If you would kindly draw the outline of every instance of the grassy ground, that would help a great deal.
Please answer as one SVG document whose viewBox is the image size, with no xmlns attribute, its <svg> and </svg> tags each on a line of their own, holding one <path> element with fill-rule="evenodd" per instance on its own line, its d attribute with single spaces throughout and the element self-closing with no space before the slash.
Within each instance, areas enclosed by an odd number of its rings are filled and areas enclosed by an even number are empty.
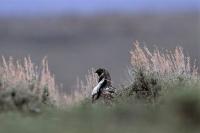
<svg viewBox="0 0 200 133">
<path fill-rule="evenodd" d="M 0 114 L 0 122 L 1 120 L 0 129 L 0 133 L 10 133 L 14 132 L 27 133 L 41 133 L 45 132 L 52 133 L 62 133 L 66 132 L 73 133 L 86 133 L 90 132 L 101 133 L 103 132 L 108 133 L 136 133 L 140 132 L 141 133 L 145 132 L 152 133 L 198 133 L 200 129 L 199 127 L 200 121 L 200 101 L 199 94 L 197 94 L 196 90 L 192 91 L 185 90 L 182 92 L 176 90 L 173 95 L 169 97 L 158 104 L 152 105 L 132 100 L 127 103 L 120 103 L 111 107 L 100 104 L 93 104 L 95 105 L 87 104 L 79 105 L 78 107 L 74 107 L 69 109 L 61 110 L 57 110 L 52 108 L 48 108 L 43 109 L 42 113 L 38 114 L 27 113 L 17 112 L 8 112 Z M 187 89 L 193 89 L 191 88 L 184 88 Z"/>
</svg>

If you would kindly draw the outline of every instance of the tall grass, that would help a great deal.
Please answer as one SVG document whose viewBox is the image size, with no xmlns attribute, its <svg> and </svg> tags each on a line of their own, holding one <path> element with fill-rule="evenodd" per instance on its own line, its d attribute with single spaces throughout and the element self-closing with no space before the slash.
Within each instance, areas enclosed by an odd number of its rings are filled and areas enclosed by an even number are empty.
<svg viewBox="0 0 200 133">
<path fill-rule="evenodd" d="M 92 90 L 97 84 L 97 76 L 94 69 L 90 69 L 86 75 L 85 80 L 81 80 L 77 79 L 77 86 L 75 90 L 71 94 L 61 93 L 59 92 L 59 88 L 55 81 L 54 75 L 50 72 L 46 56 L 42 61 L 40 66 L 35 65 L 32 61 L 30 57 L 25 57 L 22 61 L 16 60 L 11 57 L 7 60 L 2 56 L 2 61 L 0 65 L 0 110 L 14 110 L 16 109 L 32 111 L 38 110 L 39 106 L 45 105 L 52 106 L 60 108 L 66 108 L 78 104 L 91 97 L 90 95 Z"/>
<path fill-rule="evenodd" d="M 170 75 L 174 74 L 178 76 L 179 75 L 184 75 L 193 78 L 197 78 L 198 74 L 198 68 L 195 63 L 192 65 L 190 57 L 185 56 L 183 50 L 184 49 L 180 47 L 176 47 L 173 51 L 169 51 L 167 50 L 163 52 L 158 49 L 156 49 L 152 52 L 151 53 L 147 47 L 141 48 L 138 41 L 137 40 L 134 44 L 134 49 L 130 52 L 131 56 L 131 63 L 134 69 L 142 69 L 145 71 L 155 72 L 160 74 L 161 75 Z"/>
<path fill-rule="evenodd" d="M 22 60 L 24 61 L 14 60 L 11 56 L 7 61 L 4 56 L 3 58 L 2 56 L 2 62 L 0 65 L 0 108 L 3 109 L 23 108 L 30 109 L 32 105 L 47 104 L 56 105 L 56 107 L 59 103 L 59 99 L 58 88 L 55 82 L 55 79 L 53 74 L 49 71 L 48 62 L 46 58 L 42 59 L 42 63 L 39 67 L 32 62 L 30 57 L 26 57 Z"/>
<path fill-rule="evenodd" d="M 91 68 L 85 76 L 85 79 L 84 80 L 80 80 L 78 77 L 77 80 L 76 89 L 71 93 L 73 94 L 68 95 L 64 95 L 65 106 L 66 105 L 72 105 L 81 103 L 83 101 L 91 98 L 91 93 L 93 88 L 97 85 L 98 81 L 97 74 L 96 76 L 94 68 Z"/>
<path fill-rule="evenodd" d="M 185 83 L 183 84 L 196 84 L 200 81 L 198 72 L 198 68 L 196 64 L 195 63 L 191 63 L 191 61 L 190 57 L 185 56 L 184 51 L 183 53 L 183 48 L 177 46 L 174 50 L 170 51 L 169 50 L 161 51 L 159 49 L 155 49 L 152 53 L 147 47 L 141 47 L 138 41 L 136 41 L 133 46 L 133 50 L 130 51 L 131 57 L 131 67 L 129 70 L 129 78 L 130 76 L 128 87 L 126 87 L 124 91 L 122 88 L 122 92 L 125 92 L 126 96 L 135 95 L 136 99 L 142 99 L 146 101 L 146 100 L 151 102 L 159 101 L 157 100 L 160 95 L 165 95 L 170 89 L 171 88 L 177 88 L 175 87 L 178 83 L 178 85 Z"/>
</svg>

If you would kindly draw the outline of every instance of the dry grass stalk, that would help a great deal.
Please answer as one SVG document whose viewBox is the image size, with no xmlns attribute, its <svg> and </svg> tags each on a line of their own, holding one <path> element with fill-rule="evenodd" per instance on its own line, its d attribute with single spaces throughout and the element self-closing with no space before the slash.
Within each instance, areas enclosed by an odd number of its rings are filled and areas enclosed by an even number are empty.
<svg viewBox="0 0 200 133">
<path fill-rule="evenodd" d="M 25 57 L 22 62 L 17 60 L 15 61 L 11 56 L 7 61 L 4 56 L 3 58 L 2 56 L 2 64 L 0 64 L 0 78 L 1 82 L 0 86 L 0 90 L 4 90 L 9 88 L 13 88 L 20 89 L 20 88 L 15 86 L 21 85 L 28 90 L 32 92 L 42 101 L 45 94 L 48 98 L 48 99 L 60 108 L 64 108 L 68 105 L 74 105 L 75 103 L 79 103 L 85 99 L 90 97 L 90 93 L 97 83 L 97 75 L 95 74 L 95 70 L 93 69 L 88 70 L 88 74 L 85 77 L 85 81 L 77 79 L 77 87 L 74 92 L 70 95 L 62 94 L 58 93 L 58 88 L 55 82 L 54 74 L 53 76 L 49 70 L 48 61 L 46 57 L 42 60 L 42 63 L 40 67 L 37 66 L 33 64 L 30 57 Z"/>
<path fill-rule="evenodd" d="M 2 63 L 0 66 L 1 90 L 2 89 L 4 89 L 16 86 L 19 84 L 22 84 L 26 86 L 28 88 L 26 89 L 31 89 L 31 91 L 37 95 L 42 99 L 42 96 L 45 88 L 48 89 L 48 96 L 52 101 L 57 102 L 58 102 L 59 98 L 57 88 L 54 77 L 50 72 L 48 66 L 48 62 L 46 58 L 43 59 L 42 62 L 41 68 L 33 64 L 30 57 L 25 57 L 23 61 L 21 62 L 17 60 L 18 61 L 14 61 L 12 57 L 9 58 L 7 62 L 5 58 L 6 57 L 2 57 Z"/>
<path fill-rule="evenodd" d="M 96 76 L 95 71 L 92 67 L 92 69 L 88 70 L 88 72 L 86 76 L 85 75 L 85 79 L 84 81 L 79 79 L 78 77 L 77 80 L 77 86 L 75 90 L 72 95 L 66 95 L 64 96 L 66 104 L 69 105 L 73 105 L 75 103 L 79 103 L 85 99 L 88 98 L 90 98 L 90 94 L 91 94 L 93 88 L 97 85 L 98 81 L 97 74 Z"/>
<path fill-rule="evenodd" d="M 176 47 L 174 51 L 171 51 L 161 52 L 157 49 L 152 52 L 151 53 L 147 47 L 141 48 L 139 43 L 137 40 L 134 44 L 134 49 L 130 52 L 131 56 L 131 63 L 134 69 L 141 69 L 150 72 L 155 72 L 160 74 L 161 75 L 173 75 L 171 74 L 179 75 L 183 75 L 188 76 L 193 78 L 197 78 L 198 74 L 198 69 L 195 63 L 193 66 L 191 64 L 190 57 L 186 57 L 183 52 L 183 49 L 180 47 Z"/>
</svg>

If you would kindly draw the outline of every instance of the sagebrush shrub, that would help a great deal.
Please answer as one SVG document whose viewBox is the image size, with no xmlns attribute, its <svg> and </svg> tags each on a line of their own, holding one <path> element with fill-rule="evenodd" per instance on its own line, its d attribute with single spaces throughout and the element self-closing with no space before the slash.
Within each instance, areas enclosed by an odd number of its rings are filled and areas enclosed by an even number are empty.
<svg viewBox="0 0 200 133">
<path fill-rule="evenodd" d="M 135 96 L 136 99 L 140 99 L 151 102 L 156 100 L 160 95 L 161 91 L 168 91 L 168 88 L 173 85 L 183 82 L 191 83 L 191 84 L 199 82 L 198 67 L 190 62 L 190 57 L 186 57 L 184 54 L 183 50 L 181 47 L 177 47 L 174 51 L 167 51 L 167 50 L 163 52 L 157 49 L 152 52 L 151 53 L 147 47 L 141 48 L 139 43 L 137 40 L 134 44 L 134 48 L 130 51 L 131 57 L 131 67 L 128 72 L 130 77 L 129 81 L 129 85 L 127 85 L 125 89 L 122 89 L 120 93 L 125 93 L 122 91 L 125 91 L 126 96 Z"/>
<path fill-rule="evenodd" d="M 24 58 L 24 60 L 20 62 L 21 61 L 16 60 L 16 61 L 11 57 L 10 57 L 7 62 L 3 56 L 2 58 L 2 62 L 0 65 L 0 108 L 1 110 L 10 109 L 21 109 L 32 110 L 36 107 L 33 106 L 44 104 L 47 104 L 55 106 L 59 106 L 59 101 L 60 99 L 57 86 L 55 82 L 54 76 L 50 73 L 48 66 L 48 62 L 46 58 L 44 58 L 41 65 L 39 66 L 34 65 L 31 60 L 30 57 Z"/>
</svg>

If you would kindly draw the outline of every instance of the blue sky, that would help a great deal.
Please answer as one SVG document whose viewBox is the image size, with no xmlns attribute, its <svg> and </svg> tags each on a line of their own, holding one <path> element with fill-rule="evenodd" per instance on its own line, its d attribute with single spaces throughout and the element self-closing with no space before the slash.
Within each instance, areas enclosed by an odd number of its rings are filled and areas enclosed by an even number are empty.
<svg viewBox="0 0 200 133">
<path fill-rule="evenodd" d="M 119 11 L 159 11 L 190 10 L 199 10 L 200 8 L 200 0 L 0 0 L 0 14 L 4 14 L 11 15 L 19 14 L 23 15 L 30 14 L 40 15 L 38 14 L 65 13 L 75 12 L 82 13 L 91 13 L 105 11 L 109 10 L 110 11 L 116 10 Z"/>
</svg>

